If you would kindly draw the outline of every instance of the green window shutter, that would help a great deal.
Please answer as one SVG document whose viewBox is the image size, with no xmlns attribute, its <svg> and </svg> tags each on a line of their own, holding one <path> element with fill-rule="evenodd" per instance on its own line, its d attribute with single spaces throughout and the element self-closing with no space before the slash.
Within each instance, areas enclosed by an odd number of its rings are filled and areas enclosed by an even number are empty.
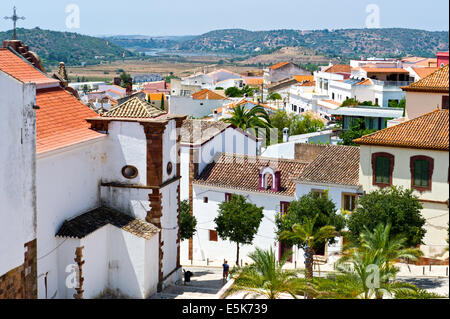
<svg viewBox="0 0 450 319">
<path fill-rule="evenodd" d="M 388 157 L 380 156 L 376 158 L 375 178 L 377 183 L 388 184 L 389 184 L 390 180 L 390 160 Z"/>
<path fill-rule="evenodd" d="M 428 161 L 424 160 L 416 160 L 414 163 L 414 186 L 421 187 L 428 187 L 429 185 L 429 175 L 430 165 Z"/>
</svg>

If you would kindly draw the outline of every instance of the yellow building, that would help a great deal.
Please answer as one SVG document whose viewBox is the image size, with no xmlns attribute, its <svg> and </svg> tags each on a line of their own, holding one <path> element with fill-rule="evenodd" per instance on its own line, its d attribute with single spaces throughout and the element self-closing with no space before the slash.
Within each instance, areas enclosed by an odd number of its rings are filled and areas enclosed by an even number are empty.
<svg viewBox="0 0 450 319">
<path fill-rule="evenodd" d="M 409 120 L 413 119 L 430 112 L 437 108 L 442 109 L 449 109 L 449 66 L 448 64 L 420 80 L 406 87 L 401 88 L 406 92 L 406 119 Z"/>
<path fill-rule="evenodd" d="M 413 189 L 414 194 L 418 196 L 423 207 L 422 213 L 426 221 L 425 227 L 427 231 L 421 248 L 427 258 L 443 258 L 442 254 L 447 246 L 446 240 L 448 236 L 447 230 L 449 219 L 449 110 L 436 110 L 434 111 L 397 125 L 357 139 L 355 142 L 361 145 L 360 150 L 360 183 L 365 191 L 369 193 L 383 187 L 388 187 L 392 185 Z"/>
</svg>

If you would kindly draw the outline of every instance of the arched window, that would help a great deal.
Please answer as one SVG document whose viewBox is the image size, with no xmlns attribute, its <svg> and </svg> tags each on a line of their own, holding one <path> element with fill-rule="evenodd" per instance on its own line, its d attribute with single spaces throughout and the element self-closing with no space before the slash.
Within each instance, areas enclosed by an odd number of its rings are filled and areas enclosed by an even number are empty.
<svg viewBox="0 0 450 319">
<path fill-rule="evenodd" d="M 281 173 L 280 171 L 276 171 L 272 168 L 269 166 L 265 166 L 267 167 L 263 167 L 260 171 L 259 180 L 259 189 L 262 190 L 270 190 L 274 192 L 276 192 L 280 191 L 281 187 Z M 272 183 L 269 185 L 268 181 L 270 176 L 271 178 Z"/>
<path fill-rule="evenodd" d="M 395 158 L 392 154 L 379 152 L 381 153 L 376 153 L 372 154 L 372 162 L 373 180 L 373 184 L 382 188 L 392 186 L 392 176 L 395 162 Z"/>
<path fill-rule="evenodd" d="M 432 177 L 434 169 L 434 159 L 430 157 L 426 156 L 414 156 L 410 158 L 411 181 L 411 188 L 417 190 L 421 192 L 426 191 L 431 191 L 432 187 Z"/>
</svg>

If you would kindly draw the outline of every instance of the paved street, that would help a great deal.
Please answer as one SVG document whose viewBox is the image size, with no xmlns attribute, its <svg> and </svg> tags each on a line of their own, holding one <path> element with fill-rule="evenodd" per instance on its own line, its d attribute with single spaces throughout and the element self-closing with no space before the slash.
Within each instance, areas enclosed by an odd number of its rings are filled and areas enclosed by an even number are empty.
<svg viewBox="0 0 450 319">
<path fill-rule="evenodd" d="M 213 299 L 222 287 L 222 268 L 211 268 L 189 267 L 183 267 L 184 270 L 193 272 L 194 274 L 191 279 L 191 283 L 184 285 L 184 282 L 179 285 L 174 285 L 167 288 L 161 293 L 158 293 L 150 297 L 150 299 Z"/>
</svg>

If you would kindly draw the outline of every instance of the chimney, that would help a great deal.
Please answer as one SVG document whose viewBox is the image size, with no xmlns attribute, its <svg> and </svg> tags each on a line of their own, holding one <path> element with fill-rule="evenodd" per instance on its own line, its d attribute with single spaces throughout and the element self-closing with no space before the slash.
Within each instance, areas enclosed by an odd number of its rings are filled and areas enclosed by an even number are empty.
<svg viewBox="0 0 450 319">
<path fill-rule="evenodd" d="M 284 143 L 289 142 L 289 128 L 284 128 L 283 133 L 283 141 Z"/>
</svg>

